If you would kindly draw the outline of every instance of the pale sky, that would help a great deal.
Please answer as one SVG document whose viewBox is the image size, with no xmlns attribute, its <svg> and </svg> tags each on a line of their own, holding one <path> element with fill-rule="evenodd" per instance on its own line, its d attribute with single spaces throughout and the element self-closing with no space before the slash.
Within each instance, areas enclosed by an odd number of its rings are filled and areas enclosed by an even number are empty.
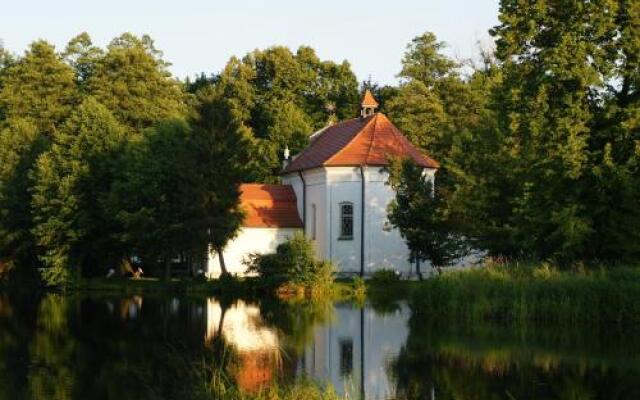
<svg viewBox="0 0 640 400">
<path fill-rule="evenodd" d="M 430 30 L 449 45 L 448 54 L 460 59 L 477 56 L 477 42 L 492 43 L 487 30 L 497 24 L 498 0 L 322 0 L 318 1 L 286 0 L 184 0 L 178 1 L 144 0 L 1 0 L 0 11 L 0 36 L 6 49 L 21 55 L 31 41 L 41 38 L 50 41 L 60 49 L 74 36 L 84 31 L 89 33 L 95 44 L 102 46 L 121 33 L 149 34 L 164 53 L 164 58 L 172 64 L 171 70 L 179 79 L 202 72 L 208 73 L 220 71 L 232 55 L 241 56 L 254 49 L 283 44 L 295 50 L 301 44 L 313 47 L 321 58 L 337 61 L 348 60 L 360 81 L 369 77 L 381 83 L 395 84 L 406 44 L 414 37 Z"/>
</svg>

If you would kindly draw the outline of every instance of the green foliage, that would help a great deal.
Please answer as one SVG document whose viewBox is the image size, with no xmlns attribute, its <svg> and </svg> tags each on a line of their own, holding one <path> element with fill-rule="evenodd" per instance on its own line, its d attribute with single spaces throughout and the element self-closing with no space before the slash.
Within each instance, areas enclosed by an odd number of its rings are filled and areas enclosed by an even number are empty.
<svg viewBox="0 0 640 400">
<path fill-rule="evenodd" d="M 227 273 L 221 251 L 236 234 L 244 218 L 244 213 L 240 208 L 240 197 L 239 186 L 246 179 L 250 156 L 249 150 L 251 141 L 250 132 L 239 120 L 235 114 L 233 100 L 220 95 L 216 88 L 210 88 L 200 92 L 198 97 L 197 116 L 192 122 L 197 146 L 197 165 L 191 173 L 199 171 L 196 186 L 200 219 L 207 234 L 207 242 L 220 256 L 223 273 Z"/>
<path fill-rule="evenodd" d="M 268 49 L 253 51 L 240 60 L 233 57 L 222 72 L 209 84 L 202 85 L 206 89 L 212 85 L 217 96 L 224 98 L 234 118 L 248 129 L 252 139 L 250 173 L 250 181 L 275 182 L 281 169 L 282 152 L 287 145 L 293 154 L 300 152 L 308 143 L 308 136 L 331 120 L 349 118 L 357 115 L 358 83 L 348 63 L 335 64 L 329 61 L 321 61 L 310 47 L 301 47 L 295 54 L 285 47 L 273 47 Z"/>
<path fill-rule="evenodd" d="M 126 140 L 125 131 L 106 108 L 91 98 L 82 103 L 65 124 L 54 136 L 51 149 L 38 158 L 33 175 L 33 185 L 32 214 L 35 225 L 33 233 L 44 250 L 42 257 L 44 263 L 43 278 L 48 285 L 59 285 L 72 276 L 78 276 L 82 267 L 105 271 L 114 250 L 109 239 L 114 229 L 113 219 L 105 213 L 101 203 L 105 200 L 110 191 L 110 185 L 117 170 L 116 157 L 121 151 Z"/>
<path fill-rule="evenodd" d="M 199 172 L 196 154 L 198 145 L 190 128 L 184 121 L 177 120 L 165 122 L 146 131 L 141 139 L 131 143 L 119 161 L 120 173 L 113 184 L 113 189 L 109 195 L 108 210 L 122 226 L 120 238 L 126 247 L 143 256 L 151 265 L 160 258 L 169 267 L 171 259 L 181 252 L 202 251 L 206 248 L 206 233 L 203 226 L 198 229 L 194 226 L 200 216 L 199 210 L 198 185 Z M 170 278 L 170 271 L 165 269 L 165 277 Z"/>
<path fill-rule="evenodd" d="M 98 52 L 92 48 L 86 37 L 80 37 L 71 42 L 68 51 L 77 53 L 74 63 L 79 79 L 85 83 L 86 91 L 109 109 L 119 121 L 132 129 L 139 131 L 165 119 L 185 117 L 187 111 L 185 103 L 186 98 L 179 83 L 173 79 L 167 69 L 168 65 L 161 57 L 162 53 L 155 48 L 152 39 L 146 35 L 139 38 L 128 32 L 110 41 L 105 54 L 100 57 Z M 80 46 L 79 50 L 74 49 Z"/>
<path fill-rule="evenodd" d="M 406 51 L 400 76 L 403 80 L 398 93 L 387 104 L 391 117 L 413 142 L 442 163 L 436 181 L 443 194 L 442 213 L 449 219 L 451 232 L 460 232 L 494 255 L 551 259 L 567 264 L 577 259 L 634 260 L 640 255 L 640 174 L 638 168 L 639 141 L 636 116 L 640 101 L 637 90 L 640 48 L 637 41 L 640 10 L 637 6 L 610 0 L 594 2 L 579 1 L 566 7 L 553 7 L 541 0 L 525 5 L 515 1 L 503 0 L 500 9 L 500 25 L 492 30 L 497 46 L 496 59 L 484 52 L 484 65 L 474 70 L 465 78 L 460 75 L 460 66 L 442 54 L 443 45 L 428 33 L 414 39 Z"/>
<path fill-rule="evenodd" d="M 479 234 L 491 251 L 568 261 L 582 258 L 633 259 L 638 257 L 638 208 L 629 205 L 639 200 L 636 147 L 638 139 L 636 126 L 629 117 L 638 106 L 636 60 L 640 50 L 637 40 L 638 7 L 607 0 L 595 2 L 579 1 L 565 7 L 551 7 L 540 1 L 523 6 L 506 0 L 501 5 L 500 24 L 492 31 L 496 38 L 501 82 L 493 91 L 490 105 L 495 120 L 492 135 L 485 137 L 492 141 L 493 153 L 477 152 L 478 162 L 483 158 L 490 171 L 478 171 L 467 177 L 485 186 L 474 185 L 481 197 L 464 201 L 473 219 L 490 221 L 486 230 L 479 226 Z M 620 236 L 613 234 L 612 223 L 620 227 Z M 503 170 L 496 173 L 491 163 Z M 624 218 L 627 223 L 616 223 Z"/>
<path fill-rule="evenodd" d="M 634 324 L 640 322 L 640 308 L 635 300 L 640 294 L 640 275 L 636 269 L 618 267 L 608 270 L 560 272 L 546 264 L 535 266 L 506 264 L 492 267 L 459 272 L 450 272 L 426 281 L 413 295 L 412 306 L 421 317 L 479 321 L 524 322 L 529 321 L 565 324 L 584 323 L 599 323 Z"/>
<path fill-rule="evenodd" d="M 272 284 L 279 285 L 286 283 L 308 287 L 320 287 L 333 283 L 333 265 L 329 262 L 316 260 L 312 244 L 302 233 L 298 232 L 292 238 L 278 246 L 274 254 L 261 255 L 257 254 L 251 255 L 247 262 L 247 272 L 256 273 L 261 277 Z"/>
<path fill-rule="evenodd" d="M 390 170 L 389 183 L 396 194 L 395 198 L 388 207 L 388 217 L 391 224 L 399 229 L 402 236 L 406 241 L 414 259 L 428 260 L 435 266 L 444 266 L 449 265 L 466 253 L 467 245 L 461 236 L 455 232 L 455 228 L 447 213 L 445 192 L 438 186 L 433 185 L 431 179 L 424 175 L 424 169 L 408 158 L 403 160 L 393 160 Z"/>
<path fill-rule="evenodd" d="M 32 123 L 19 119 L 14 119 L 9 122 L 7 127 L 0 132 L 0 197 L 0 259 L 12 259 L 28 265 L 34 262 L 37 254 L 36 243 L 31 231 L 34 225 L 30 207 L 32 195 L 30 191 L 32 181 L 30 177 L 35 161 L 48 147 L 48 140 L 41 135 Z"/>
<path fill-rule="evenodd" d="M 80 87 L 84 92 L 86 82 L 93 76 L 97 65 L 104 56 L 102 49 L 94 46 L 90 37 L 85 31 L 69 41 L 62 55 L 67 63 L 75 70 L 77 81 Z"/>
<path fill-rule="evenodd" d="M 388 285 L 396 283 L 400 281 L 400 277 L 398 273 L 394 270 L 390 269 L 381 269 L 374 272 L 371 277 L 372 282 L 379 285 Z"/>
<path fill-rule="evenodd" d="M 28 120 L 34 124 L 40 132 L 50 135 L 59 127 L 77 104 L 79 100 L 73 69 L 65 64 L 52 45 L 44 41 L 36 41 L 30 45 L 29 49 L 22 58 L 10 64 L 1 74 L 0 89 L 0 115 L 7 119 L 19 118 Z"/>
</svg>

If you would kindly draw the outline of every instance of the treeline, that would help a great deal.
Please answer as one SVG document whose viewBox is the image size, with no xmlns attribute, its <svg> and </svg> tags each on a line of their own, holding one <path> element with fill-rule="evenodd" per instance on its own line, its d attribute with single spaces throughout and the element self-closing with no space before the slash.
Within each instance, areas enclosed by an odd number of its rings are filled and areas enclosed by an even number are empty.
<svg viewBox="0 0 640 400">
<path fill-rule="evenodd" d="M 499 24 L 490 31 L 495 40 L 495 51 L 483 53 L 483 62 L 462 82 L 458 76 L 459 66 L 440 54 L 441 45 L 430 34 L 414 40 L 404 60 L 401 75 L 405 82 L 387 104 L 394 121 L 418 144 L 440 161 L 443 167 L 437 178 L 434 199 L 424 200 L 425 184 L 410 178 L 416 174 L 410 165 L 399 166 L 392 182 L 399 194 L 391 218 L 413 245 L 416 255 L 442 265 L 469 246 L 510 259 L 544 259 L 567 265 L 582 262 L 614 263 L 635 262 L 640 258 L 640 51 L 640 4 L 634 1 L 614 0 L 563 2 L 501 0 Z"/>
<path fill-rule="evenodd" d="M 358 105 L 358 84 L 347 63 L 322 62 L 310 48 L 300 48 L 296 54 L 281 46 L 251 53 L 241 60 L 235 58 L 217 75 L 185 83 L 173 79 L 167 69 L 168 65 L 149 37 L 124 34 L 114 39 L 105 50 L 93 45 L 88 34 L 80 34 L 61 53 L 45 41 L 35 41 L 21 57 L 1 51 L 0 64 L 0 275 L 11 269 L 16 275 L 38 276 L 51 285 L 67 284 L 82 276 L 104 275 L 110 269 L 129 269 L 132 256 L 143 259 L 145 270 L 154 266 L 169 278 L 173 259 L 179 255 L 191 267 L 206 258 L 208 249 L 221 249 L 236 232 L 242 220 L 238 187 L 242 181 L 274 181 L 281 165 L 278 154 L 287 145 L 295 151 L 305 147 L 309 133 L 323 126 L 329 120 L 354 115 Z"/>
<path fill-rule="evenodd" d="M 34 42 L 21 58 L 0 50 L 0 263 L 37 266 L 49 282 L 67 281 L 78 274 L 102 273 L 135 253 L 150 263 L 164 263 L 173 254 L 202 257 L 208 247 L 221 248 L 233 235 L 241 221 L 237 188 L 240 181 L 275 182 L 281 165 L 281 150 L 288 146 L 294 155 L 307 144 L 309 134 L 331 122 L 357 116 L 359 97 L 364 88 L 371 89 L 390 118 L 412 142 L 441 163 L 433 199 L 424 200 L 425 188 L 415 187 L 415 170 L 396 175 L 391 183 L 404 196 L 402 213 L 390 218 L 408 238 L 417 257 L 431 259 L 435 255 L 444 264 L 463 248 L 471 247 L 509 258 L 552 259 L 562 264 L 585 261 L 621 262 L 640 259 L 640 5 L 628 0 L 581 1 L 570 3 L 500 1 L 500 24 L 491 30 L 496 48 L 482 51 L 479 63 L 467 66 L 443 54 L 444 45 L 430 32 L 415 38 L 406 48 L 397 86 L 380 86 L 368 81 L 359 85 L 348 63 L 322 62 L 308 46 L 294 52 L 278 46 L 232 58 L 221 72 L 182 82 L 172 78 L 162 57 L 150 38 L 121 35 L 104 50 L 93 45 L 85 33 L 76 38 L 60 53 L 44 41 Z"/>
</svg>

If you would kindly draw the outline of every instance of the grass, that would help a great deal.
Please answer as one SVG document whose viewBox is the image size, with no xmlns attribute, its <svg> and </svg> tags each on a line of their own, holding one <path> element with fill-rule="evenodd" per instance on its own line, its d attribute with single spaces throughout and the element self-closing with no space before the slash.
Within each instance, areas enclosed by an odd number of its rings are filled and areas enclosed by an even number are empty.
<svg viewBox="0 0 640 400">
<path fill-rule="evenodd" d="M 485 268 L 447 273 L 424 282 L 412 293 L 411 304 L 415 313 L 428 318 L 443 318 L 464 321 L 530 322 L 562 324 L 589 323 L 640 324 L 640 269 L 626 268 L 617 268 L 586 271 L 560 271 L 546 264 L 536 266 L 507 265 L 489 266 Z"/>
<path fill-rule="evenodd" d="M 292 384 L 286 385 L 276 385 L 266 388 L 255 393 L 247 392 L 232 386 L 214 390 L 209 392 L 211 399 L 232 400 L 338 400 L 343 399 L 338 396 L 332 388 L 325 388 L 318 384 L 306 379 L 302 379 Z"/>
<path fill-rule="evenodd" d="M 130 294 L 163 293 L 213 295 L 228 294 L 237 296 L 261 294 L 274 294 L 274 287 L 257 278 L 235 278 L 231 278 L 210 280 L 186 278 L 178 278 L 167 281 L 156 278 L 142 278 L 138 279 L 128 278 L 96 278 L 82 280 L 75 289 L 79 291 L 112 294 Z M 336 280 L 327 287 L 322 287 L 317 289 L 300 287 L 288 285 L 280 291 L 283 297 L 329 298 L 335 300 L 347 300 L 364 298 L 368 290 L 363 284 L 353 280 Z"/>
</svg>

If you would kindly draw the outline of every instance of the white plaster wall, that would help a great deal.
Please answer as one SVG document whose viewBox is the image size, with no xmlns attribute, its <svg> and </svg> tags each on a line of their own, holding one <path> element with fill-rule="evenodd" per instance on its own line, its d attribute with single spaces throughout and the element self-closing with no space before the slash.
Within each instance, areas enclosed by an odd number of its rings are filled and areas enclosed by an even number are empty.
<svg viewBox="0 0 640 400">
<path fill-rule="evenodd" d="M 365 167 L 365 241 L 364 261 L 365 267 L 365 274 L 370 274 L 380 269 L 394 269 L 406 275 L 412 274 L 413 267 L 409 260 L 409 250 L 397 229 L 392 228 L 387 219 L 387 207 L 394 197 L 394 192 L 386 183 L 388 179 L 388 174 L 382 167 Z M 359 167 L 333 167 L 327 169 L 327 176 L 329 191 L 331 235 L 329 256 L 338 266 L 339 271 L 347 273 L 359 273 L 361 260 L 361 192 L 362 188 L 361 179 L 361 173 Z M 344 241 L 339 239 L 340 231 L 340 202 L 349 201 L 354 204 L 354 237 L 352 241 Z"/>
<path fill-rule="evenodd" d="M 264 254 L 275 253 L 277 246 L 292 237 L 299 229 L 293 228 L 241 228 L 238 236 L 227 245 L 224 250 L 224 257 L 226 266 L 229 273 L 240 275 L 244 275 L 246 268 L 242 261 L 250 254 L 255 253 Z M 209 278 L 217 278 L 221 273 L 218 254 L 215 252 L 210 252 L 207 264 L 206 276 Z"/>
<path fill-rule="evenodd" d="M 394 379 L 389 373 L 391 364 L 398 355 L 408 336 L 408 322 L 411 312 L 407 304 L 401 304 L 397 311 L 386 314 L 379 314 L 369 307 L 358 309 L 349 304 L 339 304 L 335 306 L 334 317 L 328 325 L 317 327 L 314 333 L 314 341 L 305 349 L 304 372 L 316 379 L 330 382 L 340 396 L 348 396 L 348 398 L 360 398 L 363 382 L 365 399 L 383 399 L 396 397 Z M 352 371 L 347 374 L 341 370 L 341 345 L 345 341 L 353 344 Z M 362 362 L 362 353 L 364 353 L 364 366 Z M 364 347 L 361 343 L 364 338 Z"/>
<path fill-rule="evenodd" d="M 365 176 L 367 181 L 366 188 L 365 226 L 368 233 L 365 238 L 365 270 L 368 274 L 380 269 L 392 269 L 398 271 L 407 276 L 413 273 L 415 266 L 409 262 L 409 250 L 399 231 L 388 222 L 387 207 L 394 198 L 395 194 L 390 186 L 386 184 L 388 180 L 388 173 L 380 167 L 371 167 L 366 169 Z"/>
<path fill-rule="evenodd" d="M 303 212 L 304 196 L 302 181 L 298 173 L 285 175 L 282 179 L 283 184 L 288 184 L 292 186 L 296 195 L 299 214 L 301 219 L 306 218 L 305 225 L 305 232 L 307 237 L 312 240 L 317 259 L 328 259 L 329 238 L 328 225 L 329 220 L 327 215 L 329 211 L 327 204 L 327 186 L 326 173 L 324 169 L 319 168 L 303 172 L 306 186 L 306 216 Z M 314 203 L 316 207 L 316 233 L 315 240 L 312 236 L 314 219 L 313 216 L 313 207 Z"/>
<path fill-rule="evenodd" d="M 361 218 L 362 214 L 361 193 L 361 182 L 360 171 L 358 167 L 331 167 L 327 169 L 328 191 L 327 202 L 330 206 L 330 210 L 327 216 L 329 228 L 329 247 L 327 257 L 333 261 L 340 272 L 358 274 L 360 270 L 361 248 Z M 349 240 L 343 240 L 339 237 L 341 232 L 340 205 L 344 202 L 353 202 L 353 238 Z M 364 234 L 369 235 L 370 231 Z"/>
<path fill-rule="evenodd" d="M 313 227 L 313 204 L 316 204 L 316 237 L 314 243 L 317 257 L 332 260 L 339 272 L 353 274 L 360 273 L 361 253 L 361 175 L 359 167 L 326 167 L 303 172 L 306 183 L 306 220 L 305 227 L 307 237 L 311 238 Z M 388 174 L 383 167 L 365 167 L 365 270 L 365 274 L 370 274 L 380 269 L 394 269 L 406 276 L 414 274 L 415 266 L 409 262 L 409 250 L 397 229 L 391 227 L 387 218 L 387 206 L 395 196 L 393 191 L 387 184 Z M 340 206 L 341 202 L 351 202 L 354 206 L 354 234 L 352 240 L 340 240 Z M 283 178 L 283 183 L 292 185 L 297 196 L 299 212 L 302 218 L 303 196 L 303 186 L 298 174 L 289 174 Z M 425 177 L 434 180 L 435 170 L 425 170 Z M 431 269 L 427 264 L 420 268 L 427 273 Z"/>
<path fill-rule="evenodd" d="M 296 196 L 297 204 L 297 208 L 301 221 L 303 218 L 303 187 L 302 182 L 298 174 L 296 173 L 294 174 L 289 174 L 282 177 L 282 184 L 287 185 L 291 185 L 293 189 Z"/>
</svg>

